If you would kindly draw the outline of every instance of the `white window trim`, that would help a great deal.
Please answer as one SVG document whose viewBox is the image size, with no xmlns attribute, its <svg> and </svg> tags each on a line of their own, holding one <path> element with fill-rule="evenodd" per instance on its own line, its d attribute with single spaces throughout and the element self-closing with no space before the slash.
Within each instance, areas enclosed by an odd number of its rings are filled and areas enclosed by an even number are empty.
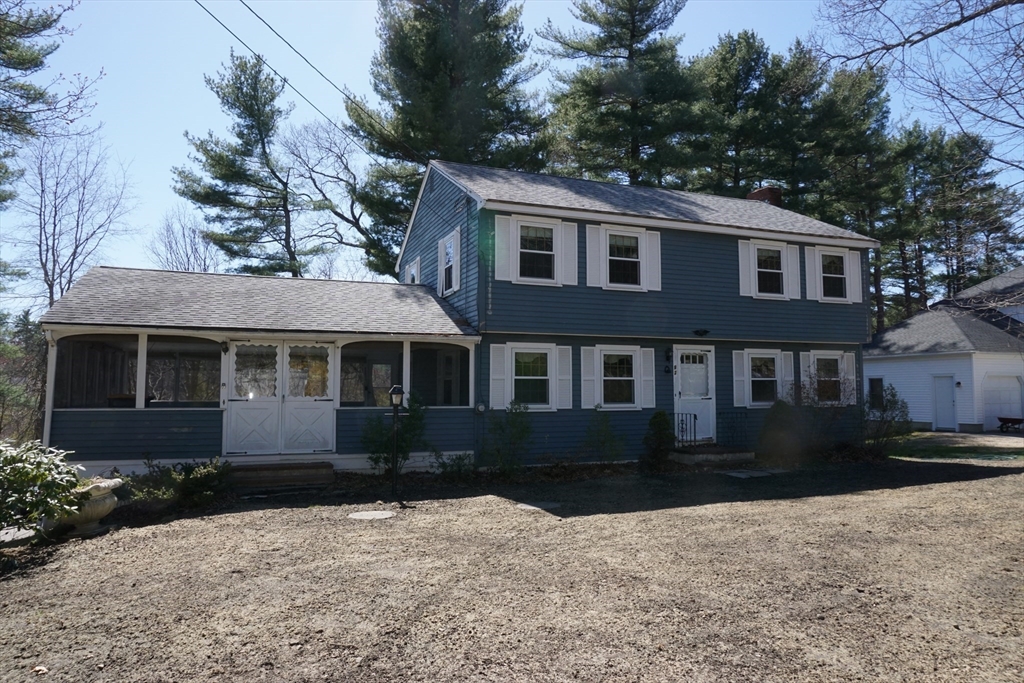
<svg viewBox="0 0 1024 683">
<path fill-rule="evenodd" d="M 847 304 L 852 303 L 851 296 L 851 286 L 850 275 L 851 265 L 849 255 L 849 250 L 823 247 L 816 247 L 816 270 L 818 282 L 818 301 L 825 303 L 834 303 Z M 824 278 L 827 276 L 823 273 L 822 262 L 823 255 L 829 255 L 840 256 L 843 260 L 845 297 L 827 297 L 824 293 Z"/>
<path fill-rule="evenodd" d="M 548 402 L 544 404 L 523 404 L 528 406 L 529 412 L 555 412 L 557 408 L 557 384 L 558 380 L 557 363 L 557 349 L 555 344 L 532 343 L 528 344 L 509 344 L 507 346 L 507 389 L 506 406 L 514 400 L 515 390 L 515 356 L 516 352 L 546 353 L 548 360 Z"/>
<path fill-rule="evenodd" d="M 746 382 L 746 407 L 755 409 L 764 408 L 770 408 L 776 401 L 785 399 L 784 390 L 784 378 L 785 374 L 783 352 L 778 349 L 744 349 L 744 355 Z M 774 357 L 776 370 L 776 398 L 770 402 L 754 402 L 752 395 L 752 374 L 751 361 L 753 357 Z"/>
<path fill-rule="evenodd" d="M 420 257 L 416 257 L 416 259 L 410 264 L 406 266 L 403 281 L 407 284 L 420 284 L 421 280 Z M 411 273 L 415 273 L 415 282 L 412 281 Z"/>
<path fill-rule="evenodd" d="M 783 242 L 776 242 L 757 240 L 751 240 L 750 266 L 751 272 L 751 289 L 753 298 L 759 299 L 786 300 L 792 298 L 786 290 L 787 279 L 789 274 L 788 269 L 788 264 L 787 244 Z M 757 248 L 762 248 L 778 250 L 780 252 L 781 272 L 783 293 L 779 294 L 773 293 L 761 293 L 758 288 Z"/>
<path fill-rule="evenodd" d="M 599 345 L 595 347 L 596 363 L 596 396 L 597 402 L 596 409 L 604 411 L 637 411 L 642 409 L 642 387 L 641 346 L 621 346 Z M 634 404 L 620 404 L 606 405 L 604 398 L 604 390 L 603 359 L 606 354 L 625 355 L 633 355 Z"/>
<path fill-rule="evenodd" d="M 802 382 L 807 382 L 812 380 L 815 382 L 812 388 L 814 392 L 814 399 L 819 405 L 826 406 L 838 406 L 844 404 L 842 393 L 845 387 L 848 391 L 848 387 L 843 385 L 853 378 L 845 378 L 843 352 L 839 351 L 816 351 L 812 350 L 809 357 L 810 361 L 808 371 L 808 377 L 801 377 Z M 838 379 L 840 383 L 840 398 L 836 401 L 822 401 L 817 395 L 817 361 L 820 359 L 834 359 L 837 361 L 838 373 Z"/>
<path fill-rule="evenodd" d="M 601 244 L 600 242 L 601 275 L 602 289 L 612 290 L 644 292 L 648 291 L 649 275 L 646 229 L 623 226 L 611 225 L 600 225 Z M 609 247 L 608 243 L 610 235 L 617 235 L 637 237 L 640 268 L 640 285 L 633 285 L 617 283 L 611 283 L 609 279 Z"/>
<path fill-rule="evenodd" d="M 460 289 L 460 231 L 457 229 L 442 238 L 438 243 L 437 288 L 438 295 L 442 297 L 446 297 Z M 445 265 L 444 260 L 445 250 L 445 246 L 450 240 L 452 244 L 453 259 L 452 262 L 452 287 L 447 289 L 444 286 L 444 275 Z"/>
<path fill-rule="evenodd" d="M 561 287 L 564 281 L 562 264 L 563 258 L 562 231 L 562 222 L 547 219 L 522 216 L 512 216 L 511 221 L 510 243 L 511 261 L 511 282 L 520 284 Z M 521 228 L 525 226 L 549 228 L 553 231 L 553 253 L 554 267 L 553 272 L 554 278 L 550 280 L 535 278 L 525 278 L 520 276 Z"/>
<path fill-rule="evenodd" d="M 858 390 L 858 381 L 855 354 L 849 351 L 831 350 L 813 350 L 801 353 L 801 385 L 806 385 L 811 379 L 815 380 L 815 385 L 809 388 L 814 391 L 813 399 L 821 406 L 848 406 L 857 404 Z M 840 387 L 840 397 L 838 401 L 825 402 L 818 400 L 816 382 L 816 361 L 823 358 L 833 358 L 838 360 Z"/>
</svg>

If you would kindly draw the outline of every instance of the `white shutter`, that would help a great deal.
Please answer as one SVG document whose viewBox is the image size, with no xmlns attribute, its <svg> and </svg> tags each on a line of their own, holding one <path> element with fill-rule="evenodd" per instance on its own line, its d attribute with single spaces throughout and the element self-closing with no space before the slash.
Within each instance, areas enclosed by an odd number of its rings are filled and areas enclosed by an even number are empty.
<svg viewBox="0 0 1024 683">
<path fill-rule="evenodd" d="M 790 245 L 785 248 L 788 255 L 788 261 L 785 276 L 785 294 L 788 299 L 801 299 L 800 282 L 800 262 L 799 247 L 794 245 Z"/>
<path fill-rule="evenodd" d="M 461 259 L 461 229 L 456 229 L 453 238 L 453 285 L 452 290 L 456 291 L 460 289 Z"/>
<path fill-rule="evenodd" d="M 791 352 L 783 352 L 782 357 L 783 372 L 782 381 L 782 394 L 780 398 L 789 402 L 793 402 L 794 398 L 793 390 L 794 388 L 794 354 Z"/>
<path fill-rule="evenodd" d="M 662 282 L 660 232 L 656 231 L 646 231 L 647 240 L 646 279 L 644 286 L 647 291 L 660 291 L 662 287 Z"/>
<path fill-rule="evenodd" d="M 567 409 L 572 409 L 573 404 L 572 387 L 572 348 L 567 346 L 559 346 L 557 349 L 557 393 L 556 406 L 558 410 Z"/>
<path fill-rule="evenodd" d="M 801 387 L 802 391 L 813 392 L 814 390 L 810 383 L 812 373 L 811 368 L 811 354 L 808 352 L 800 352 L 800 373 Z M 806 396 L 802 396 L 803 400 L 813 398 L 813 394 Z"/>
<path fill-rule="evenodd" d="M 744 352 L 741 350 L 733 351 L 733 356 L 734 406 L 739 407 L 747 407 L 746 389 L 747 383 L 747 370 Z"/>
<path fill-rule="evenodd" d="M 495 280 L 511 281 L 511 257 L 510 253 L 511 231 L 511 222 L 509 216 L 495 216 L 494 261 L 494 274 Z"/>
<path fill-rule="evenodd" d="M 581 347 L 581 360 L 580 364 L 581 378 L 581 409 L 594 409 L 597 403 L 596 352 L 596 347 Z"/>
<path fill-rule="evenodd" d="M 560 225 L 562 229 L 561 242 L 561 258 L 562 270 L 560 282 L 564 285 L 578 285 L 578 253 L 577 224 L 564 222 Z"/>
<path fill-rule="evenodd" d="M 655 351 L 651 348 L 642 348 L 641 353 L 641 408 L 652 408 L 656 407 L 655 379 Z"/>
<path fill-rule="evenodd" d="M 587 286 L 592 287 L 603 287 L 601 275 L 601 227 L 593 225 L 588 225 L 586 229 L 586 234 L 587 242 L 586 246 L 587 262 L 586 266 L 587 272 Z"/>
<path fill-rule="evenodd" d="M 858 375 L 856 369 L 856 354 L 851 352 L 842 353 L 842 371 L 841 385 L 844 394 L 842 398 L 845 405 L 856 405 L 858 396 L 857 383 Z"/>
<path fill-rule="evenodd" d="M 862 303 L 863 299 L 862 290 L 863 274 L 861 270 L 861 255 L 859 251 L 852 250 L 847 253 L 846 265 L 847 269 L 847 284 L 850 301 L 854 303 Z"/>
<path fill-rule="evenodd" d="M 751 255 L 751 245 L 749 241 L 740 240 L 739 243 L 739 288 L 741 296 L 752 296 L 753 294 L 751 279 L 752 272 Z"/>
<path fill-rule="evenodd" d="M 438 247 L 437 251 L 438 255 L 437 262 L 437 284 L 437 292 L 439 296 L 443 294 L 444 280 L 444 267 L 445 247 L 444 249 L 445 240 L 442 238 L 438 243 Z"/>
<path fill-rule="evenodd" d="M 809 246 L 805 248 L 806 274 L 806 279 L 807 299 L 812 300 L 820 300 L 819 289 L 820 278 L 819 274 L 820 270 L 820 263 L 816 247 Z"/>
<path fill-rule="evenodd" d="M 490 348 L 490 409 L 506 409 L 508 404 L 508 392 L 507 388 L 509 383 L 507 376 L 508 369 L 507 356 L 508 349 L 506 345 L 492 344 Z"/>
</svg>

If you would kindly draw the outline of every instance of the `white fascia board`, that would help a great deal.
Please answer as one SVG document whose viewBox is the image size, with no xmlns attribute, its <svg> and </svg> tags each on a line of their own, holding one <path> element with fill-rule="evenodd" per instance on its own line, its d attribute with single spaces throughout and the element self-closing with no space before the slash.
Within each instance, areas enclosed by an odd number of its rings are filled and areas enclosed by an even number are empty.
<svg viewBox="0 0 1024 683">
<path fill-rule="evenodd" d="M 647 217 L 577 210 L 537 205 L 537 206 L 486 200 L 481 208 L 498 211 L 519 213 L 532 212 L 537 215 L 556 216 L 563 219 L 603 223 L 608 222 L 636 226 L 730 235 L 755 239 L 772 239 L 817 245 L 831 245 L 859 249 L 880 247 L 880 242 L 866 237 L 844 238 L 796 233 L 686 222 L 663 218 Z"/>
<path fill-rule="evenodd" d="M 54 340 L 73 335 L 96 334 L 138 334 L 142 333 L 164 336 L 183 336 L 210 339 L 216 341 L 277 340 L 316 341 L 326 343 L 338 343 L 343 344 L 368 341 L 393 342 L 397 341 L 430 342 L 441 340 L 458 345 L 469 346 L 478 344 L 482 338 L 478 335 L 412 335 L 371 333 L 293 332 L 250 330 L 230 330 L 183 328 L 138 327 L 128 326 L 48 324 L 44 322 L 43 329 L 51 334 Z"/>
<path fill-rule="evenodd" d="M 884 361 L 888 362 L 914 358 L 947 358 L 970 357 L 976 355 L 977 351 L 949 351 L 947 352 L 929 352 L 902 354 L 870 355 L 864 354 L 862 360 L 866 363 L 876 361 Z"/>
<path fill-rule="evenodd" d="M 419 209 L 423 192 L 426 186 L 428 178 L 431 172 L 436 172 L 454 184 L 468 194 L 476 202 L 478 207 L 483 206 L 483 199 L 476 194 L 436 166 L 432 160 L 428 165 L 421 184 L 413 210 L 411 214 L 396 263 L 395 272 L 400 274 L 401 270 L 401 262 L 408 239 Z"/>
</svg>

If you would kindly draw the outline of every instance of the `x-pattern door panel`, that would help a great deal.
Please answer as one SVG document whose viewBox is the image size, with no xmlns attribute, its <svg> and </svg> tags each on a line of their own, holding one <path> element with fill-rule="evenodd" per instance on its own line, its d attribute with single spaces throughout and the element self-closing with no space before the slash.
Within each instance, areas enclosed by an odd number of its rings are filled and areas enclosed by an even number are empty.
<svg viewBox="0 0 1024 683">
<path fill-rule="evenodd" d="M 285 344 L 286 369 L 288 391 L 283 402 L 283 451 L 288 453 L 333 451 L 335 431 L 331 353 L 329 346 L 322 344 L 295 344 Z"/>
</svg>

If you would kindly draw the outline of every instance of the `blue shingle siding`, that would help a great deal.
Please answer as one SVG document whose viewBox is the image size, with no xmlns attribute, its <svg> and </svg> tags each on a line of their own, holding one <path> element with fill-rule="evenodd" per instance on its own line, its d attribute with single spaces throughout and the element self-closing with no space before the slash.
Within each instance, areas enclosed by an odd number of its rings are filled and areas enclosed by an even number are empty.
<svg viewBox="0 0 1024 683">
<path fill-rule="evenodd" d="M 476 417 L 472 408 L 428 408 L 426 410 L 426 431 L 425 438 L 430 445 L 444 452 L 467 451 L 474 451 L 476 442 Z M 337 410 L 336 422 L 337 426 L 337 453 L 342 455 L 361 454 L 367 452 L 360 442 L 365 421 L 375 415 L 382 415 L 389 426 L 391 422 L 391 409 L 347 408 Z"/>
<path fill-rule="evenodd" d="M 678 230 L 661 230 L 662 290 L 643 292 L 614 291 L 586 286 L 586 223 L 577 223 L 578 285 L 558 287 L 535 286 L 490 280 L 482 283 L 486 298 L 483 330 L 498 332 L 528 332 L 595 335 L 612 334 L 697 339 L 691 331 L 705 328 L 717 338 L 799 340 L 860 343 L 865 340 L 869 308 L 866 297 L 862 304 L 831 304 L 805 299 L 784 301 L 757 299 L 739 295 L 739 274 L 738 237 Z M 489 212 L 480 220 L 489 242 L 493 241 L 493 215 Z M 806 293 L 804 251 L 801 244 L 801 291 Z M 862 262 L 866 264 L 867 252 L 862 252 Z M 864 280 L 861 292 L 868 291 Z"/>
<path fill-rule="evenodd" d="M 476 228 L 477 216 L 477 205 L 464 191 L 437 172 L 431 172 L 423 191 L 412 228 L 402 256 L 399 278 L 404 279 L 405 267 L 420 257 L 420 282 L 436 291 L 438 274 L 438 242 L 457 228 L 461 229 L 460 240 L 460 288 L 445 298 L 474 326 L 478 323 L 476 301 L 479 278 L 478 237 Z"/>
<path fill-rule="evenodd" d="M 601 415 L 607 415 L 612 429 L 622 438 L 623 458 L 636 459 L 643 453 L 642 440 L 651 417 L 657 409 L 674 415 L 674 376 L 671 362 L 665 358 L 675 344 L 695 344 L 692 339 L 667 340 L 638 337 L 597 337 L 485 334 L 478 352 L 480 365 L 477 400 L 489 404 L 490 348 L 491 344 L 526 343 L 541 343 L 572 347 L 573 377 L 573 409 L 528 414 L 534 430 L 527 462 L 534 463 L 555 459 L 575 458 L 587 454 L 584 447 L 589 429 Z M 624 411 L 599 411 L 581 408 L 580 348 L 600 345 L 635 346 L 654 349 L 656 408 Z M 734 407 L 732 354 L 734 350 L 771 348 L 794 353 L 794 382 L 800 383 L 799 353 L 813 351 L 857 352 L 860 369 L 859 345 L 774 343 L 703 340 L 699 344 L 713 346 L 715 351 L 715 387 L 717 441 L 720 445 L 752 450 L 756 445 L 768 408 Z M 843 440 L 853 438 L 858 414 L 856 407 L 849 407 L 841 420 Z M 488 410 L 484 433 L 489 432 L 492 416 L 503 412 Z M 863 391 L 858 391 L 859 400 L 863 402 Z"/>
<path fill-rule="evenodd" d="M 223 411 L 215 409 L 179 410 L 57 410 L 53 412 L 50 439 L 50 444 L 57 448 L 75 451 L 72 461 L 99 460 L 143 460 L 148 458 L 184 461 L 209 459 L 221 455 Z"/>
</svg>

